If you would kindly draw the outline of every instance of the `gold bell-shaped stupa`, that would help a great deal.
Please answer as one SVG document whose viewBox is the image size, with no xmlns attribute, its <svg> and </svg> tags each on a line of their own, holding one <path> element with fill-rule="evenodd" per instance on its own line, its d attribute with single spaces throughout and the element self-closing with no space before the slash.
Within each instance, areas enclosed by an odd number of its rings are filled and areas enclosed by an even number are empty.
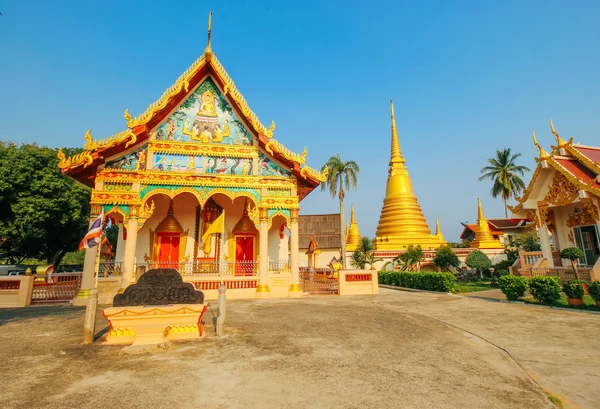
<svg viewBox="0 0 600 409">
<path fill-rule="evenodd" d="M 349 226 L 347 230 L 346 239 L 346 252 L 354 252 L 360 244 L 361 240 L 360 232 L 358 226 L 356 222 L 355 216 L 354 205 L 351 205 L 351 221 Z"/>
<path fill-rule="evenodd" d="M 393 101 L 390 102 L 392 127 L 391 150 L 391 157 L 389 165 L 389 173 L 386 188 L 386 195 L 378 224 L 374 246 L 376 250 L 403 250 L 412 245 L 416 246 L 420 245 L 424 249 L 437 248 L 446 243 L 438 228 L 435 236 L 432 234 L 415 195 L 413 191 L 412 184 L 401 151 L 396 128 Z"/>
<path fill-rule="evenodd" d="M 490 230 L 489 225 L 487 221 L 484 216 L 482 208 L 480 199 L 478 197 L 478 213 L 477 226 L 475 234 L 475 238 L 472 242 L 470 246 L 471 248 L 486 249 L 500 249 L 504 248 L 500 241 L 494 238 Z"/>
</svg>

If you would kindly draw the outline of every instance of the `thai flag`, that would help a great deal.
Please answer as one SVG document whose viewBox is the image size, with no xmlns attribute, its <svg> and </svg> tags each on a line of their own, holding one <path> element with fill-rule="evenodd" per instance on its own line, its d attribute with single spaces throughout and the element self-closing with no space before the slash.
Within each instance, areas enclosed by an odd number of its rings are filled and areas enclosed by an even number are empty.
<svg viewBox="0 0 600 409">
<path fill-rule="evenodd" d="M 96 246 L 100 243 L 101 239 L 102 231 L 102 222 L 104 218 L 103 211 L 94 221 L 88 232 L 81 242 L 80 241 L 79 250 L 90 248 L 92 248 Z"/>
</svg>

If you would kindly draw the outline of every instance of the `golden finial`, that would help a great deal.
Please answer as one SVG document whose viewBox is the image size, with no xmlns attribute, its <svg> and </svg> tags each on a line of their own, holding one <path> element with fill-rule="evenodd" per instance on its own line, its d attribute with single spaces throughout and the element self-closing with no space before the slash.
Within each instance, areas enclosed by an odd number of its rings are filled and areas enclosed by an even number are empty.
<svg viewBox="0 0 600 409">
<path fill-rule="evenodd" d="M 301 156 L 304 160 L 306 160 L 307 154 L 307 149 L 305 146 L 301 155 Z"/>
<path fill-rule="evenodd" d="M 273 137 L 273 133 L 276 127 L 275 122 L 276 121 L 272 121 L 272 122 L 267 131 L 265 136 L 268 138 L 272 138 Z"/>
<path fill-rule="evenodd" d="M 534 129 L 532 132 L 533 142 L 535 146 L 536 146 L 538 150 L 540 155 L 540 159 L 547 157 L 548 157 L 548 153 L 540 146 L 537 140 Z"/>
<path fill-rule="evenodd" d="M 131 114 L 130 114 L 128 109 L 126 109 L 124 115 L 124 117 L 128 124 L 132 121 L 133 118 L 132 118 Z"/>
<path fill-rule="evenodd" d="M 211 36 L 212 16 L 212 11 L 209 12 L 208 25 L 208 39 L 206 48 L 204 52 L 205 56 L 205 60 L 210 61 L 212 56 L 211 41 Z"/>
<path fill-rule="evenodd" d="M 486 219 L 484 218 L 484 214 L 483 212 L 481 202 L 479 197 L 478 200 L 478 221 Z"/>
<path fill-rule="evenodd" d="M 355 213 L 354 206 L 352 203 L 351 208 L 351 224 L 356 224 Z"/>
<path fill-rule="evenodd" d="M 84 146 L 85 149 L 88 150 L 92 150 L 92 145 L 93 139 L 91 133 L 91 129 L 88 129 L 85 134 L 84 138 L 86 142 Z"/>
<path fill-rule="evenodd" d="M 558 145 L 559 148 L 565 145 L 567 142 L 563 140 L 560 136 L 556 131 L 553 124 L 552 120 L 550 120 L 550 122 L 551 130 L 554 136 L 556 137 Z"/>
<path fill-rule="evenodd" d="M 60 165 L 64 165 L 66 161 L 66 157 L 61 147 L 58 151 L 57 153 L 57 157 L 59 160 L 59 167 L 63 167 Z"/>
<path fill-rule="evenodd" d="M 436 230 L 435 235 L 443 238 L 443 235 L 442 235 L 439 223 L 439 219 L 440 218 L 436 217 Z"/>
<path fill-rule="evenodd" d="M 391 160 L 390 164 L 395 162 L 404 163 L 405 161 L 402 155 L 400 147 L 399 140 L 397 133 L 395 118 L 394 107 L 393 102 L 394 101 L 390 100 L 390 105 L 392 126 L 392 130 L 391 153 Z"/>
</svg>

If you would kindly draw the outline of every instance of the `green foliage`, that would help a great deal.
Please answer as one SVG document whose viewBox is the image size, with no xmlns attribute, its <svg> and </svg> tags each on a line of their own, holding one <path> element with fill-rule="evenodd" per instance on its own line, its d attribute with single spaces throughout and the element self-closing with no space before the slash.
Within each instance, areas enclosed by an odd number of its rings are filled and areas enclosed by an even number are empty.
<svg viewBox="0 0 600 409">
<path fill-rule="evenodd" d="M 449 292 L 453 291 L 456 283 L 456 279 L 452 273 L 430 273 L 414 272 L 380 271 L 378 275 L 380 284 L 392 285 L 401 287 L 419 289 L 432 291 Z"/>
<path fill-rule="evenodd" d="M 544 304 L 550 305 L 560 300 L 561 296 L 560 290 L 561 290 L 559 282 L 557 277 L 543 276 L 534 276 L 529 281 L 529 289 L 534 299 Z"/>
<path fill-rule="evenodd" d="M 471 244 L 471 241 L 469 240 L 464 240 L 464 242 L 448 242 L 447 245 L 451 248 L 469 248 Z"/>
<path fill-rule="evenodd" d="M 340 201 L 342 202 L 345 196 L 345 191 L 356 188 L 358 175 L 360 170 L 355 161 L 343 161 L 338 153 L 330 158 L 322 168 L 322 170 L 328 167 L 327 182 L 321 185 L 323 191 L 328 189 L 331 196 L 333 198 L 337 195 Z"/>
<path fill-rule="evenodd" d="M 75 251 L 66 253 L 62 260 L 61 264 L 70 264 L 79 265 L 84 264 L 85 254 L 85 250 L 77 250 L 79 251 Z"/>
<path fill-rule="evenodd" d="M 525 295 L 527 288 L 527 281 L 525 277 L 509 275 L 502 275 L 498 281 L 499 287 L 509 301 L 516 301 Z"/>
<path fill-rule="evenodd" d="M 435 251 L 435 255 L 433 259 L 433 263 L 443 271 L 451 271 L 452 268 L 458 268 L 460 265 L 460 261 L 458 257 L 452 250 L 448 245 L 442 245 Z"/>
<path fill-rule="evenodd" d="M 537 232 L 533 230 L 529 230 L 515 235 L 509 236 L 509 245 L 514 248 L 528 252 L 535 251 L 541 251 L 541 246 Z M 515 261 L 518 256 L 518 250 L 515 259 Z"/>
<path fill-rule="evenodd" d="M 398 256 L 394 259 L 394 263 L 400 266 L 401 271 L 417 271 L 419 264 L 424 258 L 424 253 L 421 246 L 415 246 L 410 245 L 406 251 Z"/>
<path fill-rule="evenodd" d="M 4 239 L 0 249 L 0 258 L 14 264 L 25 258 L 37 258 L 53 264 L 58 264 L 66 252 L 75 250 L 87 230 L 89 214 L 90 189 L 61 173 L 58 167 L 57 150 L 32 144 L 16 144 L 8 142 L 0 142 L 0 238 Z M 64 149 L 65 156 L 79 153 L 75 150 Z"/>
<path fill-rule="evenodd" d="M 509 260 L 503 260 L 497 263 L 493 266 L 496 271 L 500 270 L 504 270 L 508 271 L 510 266 L 514 263 L 514 261 L 512 262 Z"/>
<path fill-rule="evenodd" d="M 468 254 L 465 261 L 468 267 L 475 270 L 479 273 L 481 278 L 483 275 L 483 271 L 489 269 L 492 265 L 490 260 L 488 256 L 480 250 L 474 250 Z"/>
<path fill-rule="evenodd" d="M 572 261 L 576 261 L 584 257 L 584 252 L 580 249 L 576 247 L 570 247 L 563 249 L 560 253 L 560 257 L 564 259 L 568 259 Z"/>
<path fill-rule="evenodd" d="M 597 280 L 592 283 L 588 288 L 588 294 L 596 301 L 600 301 L 600 280 Z"/>
<path fill-rule="evenodd" d="M 519 250 L 517 249 L 512 249 L 506 248 L 505 251 L 504 251 L 507 257 L 507 259 L 511 264 L 512 265 L 519 257 Z"/>
<path fill-rule="evenodd" d="M 566 294 L 568 298 L 575 299 L 582 299 L 584 295 L 584 288 L 579 280 L 572 280 L 563 284 L 562 289 L 565 294 Z"/>
<path fill-rule="evenodd" d="M 368 237 L 362 237 L 361 241 L 356 250 L 352 255 L 351 264 L 353 268 L 361 269 L 365 269 L 367 263 L 372 266 L 376 262 L 380 260 L 374 257 L 372 240 Z"/>
<path fill-rule="evenodd" d="M 519 153 L 512 154 L 510 147 L 502 150 L 496 149 L 496 157 L 488 159 L 489 165 L 481 169 L 480 173 L 482 174 L 478 181 L 489 179 L 493 181 L 493 185 L 491 191 L 492 197 L 502 196 L 505 204 L 505 214 L 508 218 L 507 200 L 512 198 L 525 189 L 525 184 L 521 178 L 529 169 L 525 166 L 517 165 L 516 160 L 522 155 Z"/>
</svg>

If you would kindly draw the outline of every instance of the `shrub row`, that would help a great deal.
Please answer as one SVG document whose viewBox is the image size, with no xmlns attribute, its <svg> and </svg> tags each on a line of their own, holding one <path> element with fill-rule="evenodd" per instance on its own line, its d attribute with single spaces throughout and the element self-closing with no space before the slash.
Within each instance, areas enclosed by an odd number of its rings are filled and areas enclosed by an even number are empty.
<svg viewBox="0 0 600 409">
<path fill-rule="evenodd" d="M 380 284 L 392 285 L 402 287 L 410 288 L 433 291 L 448 292 L 453 292 L 456 281 L 455 276 L 451 273 L 407 272 L 396 272 L 380 271 L 378 275 Z"/>
<path fill-rule="evenodd" d="M 528 282 L 524 277 L 508 275 L 500 277 L 498 284 L 500 288 L 508 300 L 515 301 L 524 296 L 528 287 L 534 299 L 544 304 L 550 305 L 561 299 L 561 287 L 557 277 L 543 276 L 532 277 Z M 584 281 L 573 280 L 565 283 L 562 287 L 562 291 L 570 298 L 581 299 L 584 295 Z M 596 281 L 589 286 L 588 291 L 589 295 L 596 301 L 600 300 L 600 281 Z"/>
</svg>

